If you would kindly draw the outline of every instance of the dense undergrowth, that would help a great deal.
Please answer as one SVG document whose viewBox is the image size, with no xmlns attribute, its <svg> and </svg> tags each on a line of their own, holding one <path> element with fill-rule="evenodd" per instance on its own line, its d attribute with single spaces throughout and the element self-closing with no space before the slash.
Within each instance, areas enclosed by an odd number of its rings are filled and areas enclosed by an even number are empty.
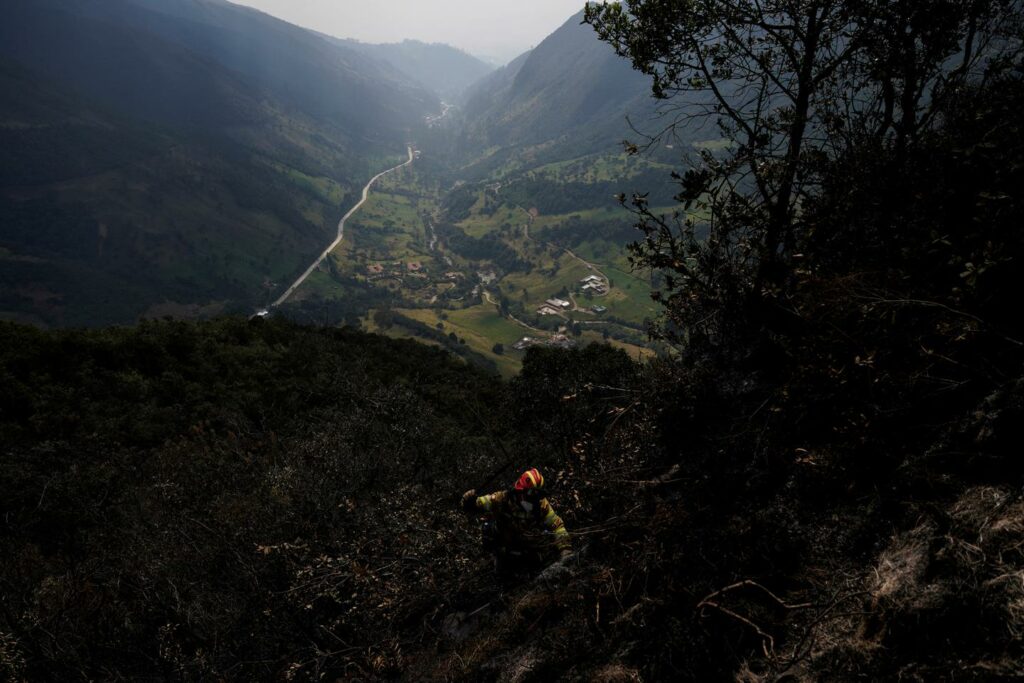
<svg viewBox="0 0 1024 683">
<path fill-rule="evenodd" d="M 1010 373 L 962 387 L 956 400 L 931 401 L 937 351 L 866 364 L 831 339 L 838 304 L 800 344 L 846 360 L 815 369 L 793 358 L 770 374 L 664 362 L 643 368 L 608 347 L 530 353 L 519 378 L 504 384 L 431 348 L 348 331 L 303 328 L 282 322 L 147 323 L 127 330 L 43 332 L 7 324 L 3 328 L 3 600 L 0 654 L 5 677 L 14 680 L 547 680 L 882 680 L 901 672 L 906 680 L 1000 680 L 1020 674 L 1024 507 L 1019 485 L 1024 380 Z M 526 464 L 544 468 L 553 484 L 552 499 L 573 531 L 576 553 L 568 579 L 500 582 L 478 550 L 476 531 L 457 510 L 458 495 L 468 486 L 502 485 Z M 904 332 L 960 324 L 957 314 L 930 308 L 931 316 L 902 319 Z M 865 324 L 878 310 L 857 307 L 845 313 Z M 863 372 L 855 392 L 833 376 Z"/>
</svg>

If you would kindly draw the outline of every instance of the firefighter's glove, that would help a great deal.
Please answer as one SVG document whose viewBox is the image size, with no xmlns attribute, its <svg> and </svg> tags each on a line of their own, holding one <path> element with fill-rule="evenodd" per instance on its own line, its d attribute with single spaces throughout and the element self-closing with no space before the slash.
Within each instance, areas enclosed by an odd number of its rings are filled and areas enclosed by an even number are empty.
<svg viewBox="0 0 1024 683">
<path fill-rule="evenodd" d="M 461 502 L 463 511 L 470 515 L 476 511 L 476 499 L 477 497 L 475 489 L 470 489 L 463 494 Z"/>
</svg>

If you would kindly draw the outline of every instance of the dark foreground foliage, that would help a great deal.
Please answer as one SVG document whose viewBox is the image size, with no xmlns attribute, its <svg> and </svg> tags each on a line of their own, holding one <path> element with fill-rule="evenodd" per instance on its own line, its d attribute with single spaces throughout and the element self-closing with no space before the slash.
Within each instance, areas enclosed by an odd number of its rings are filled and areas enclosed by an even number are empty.
<svg viewBox="0 0 1024 683">
<path fill-rule="evenodd" d="M 1024 408 L 1024 379 L 997 354 L 961 353 L 958 363 L 985 363 L 995 375 L 943 400 L 933 397 L 938 344 L 960 345 L 959 315 L 943 310 L 898 320 L 900 334 L 944 323 L 952 331 L 896 364 L 843 353 L 833 335 L 837 319 L 864 325 L 876 309 L 856 307 L 841 317 L 833 305 L 772 372 L 725 371 L 672 361 L 641 368 L 610 347 L 530 352 L 521 375 L 506 385 L 431 348 L 353 332 L 304 328 L 281 322 L 148 323 L 134 329 L 53 333 L 3 325 L 3 530 L 0 665 L 11 680 L 782 680 L 885 680 L 901 670 L 906 680 L 1000 680 L 1020 674 L 1024 524 L 1019 447 Z M 579 551 L 567 574 L 500 582 L 478 550 L 476 533 L 456 509 L 463 488 L 504 483 L 526 464 L 544 468 Z M 843 364 L 818 365 L 827 352 Z M 899 347 L 876 337 L 880 350 Z"/>
<path fill-rule="evenodd" d="M 404 569 L 401 546 L 433 545 L 437 535 L 431 521 L 406 516 L 407 507 L 421 510 L 492 451 L 507 426 L 490 435 L 472 420 L 469 406 L 482 415 L 499 395 L 496 381 L 435 349 L 348 332 L 305 329 L 279 322 L 224 320 L 206 324 L 159 323 L 93 332 L 45 332 L 4 324 L 0 346 L 3 519 L 1 563 L 4 677 L 52 680 L 170 678 L 273 678 L 289 666 L 315 662 L 341 639 L 357 642 L 387 629 L 367 600 L 383 598 L 374 569 L 385 558 Z"/>
</svg>

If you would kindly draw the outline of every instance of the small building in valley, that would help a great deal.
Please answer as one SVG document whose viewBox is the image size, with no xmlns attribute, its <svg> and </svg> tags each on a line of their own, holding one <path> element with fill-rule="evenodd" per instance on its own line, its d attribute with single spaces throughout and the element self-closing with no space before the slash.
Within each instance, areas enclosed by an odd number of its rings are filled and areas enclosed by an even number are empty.
<svg viewBox="0 0 1024 683">
<path fill-rule="evenodd" d="M 568 349 L 576 347 L 577 345 L 576 341 L 563 334 L 559 333 L 546 338 L 523 337 L 512 345 L 515 350 L 522 351 L 534 346 L 549 347 Z"/>
<path fill-rule="evenodd" d="M 524 337 L 513 344 L 513 349 L 522 351 L 526 349 L 535 344 L 536 340 L 531 337 Z"/>
</svg>

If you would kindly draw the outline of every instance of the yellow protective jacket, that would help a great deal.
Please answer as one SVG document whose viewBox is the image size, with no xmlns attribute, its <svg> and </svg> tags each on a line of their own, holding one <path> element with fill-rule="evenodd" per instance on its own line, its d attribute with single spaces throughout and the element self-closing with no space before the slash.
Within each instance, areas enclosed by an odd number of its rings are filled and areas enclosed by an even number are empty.
<svg viewBox="0 0 1024 683">
<path fill-rule="evenodd" d="M 500 491 L 487 495 L 476 497 L 473 506 L 475 512 L 493 519 L 496 525 L 500 544 L 510 548 L 524 547 L 543 552 L 554 546 L 560 551 L 571 551 L 572 547 L 569 533 L 560 517 L 554 510 L 546 498 L 532 504 L 529 510 L 517 503 L 508 491 Z"/>
</svg>

